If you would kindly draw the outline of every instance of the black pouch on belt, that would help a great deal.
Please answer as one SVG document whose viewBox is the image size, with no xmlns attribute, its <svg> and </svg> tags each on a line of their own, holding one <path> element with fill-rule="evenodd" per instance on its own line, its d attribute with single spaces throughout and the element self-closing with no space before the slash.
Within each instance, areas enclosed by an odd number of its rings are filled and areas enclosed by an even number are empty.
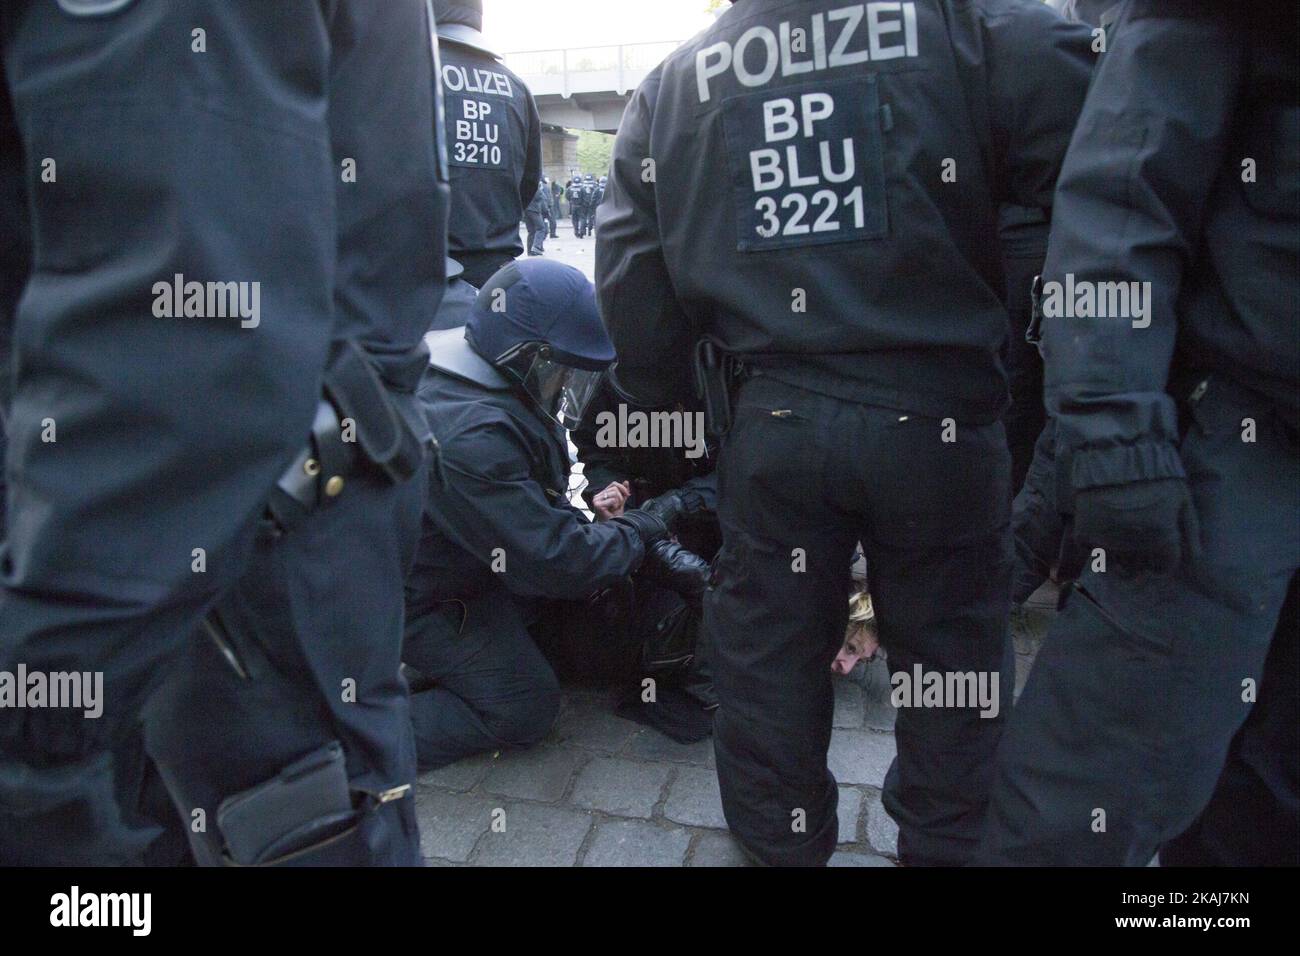
<svg viewBox="0 0 1300 956">
<path fill-rule="evenodd" d="M 262 865 L 278 862 L 289 855 L 320 845 L 354 827 L 360 812 L 354 809 L 341 745 L 335 740 L 284 767 L 274 778 L 222 800 L 217 811 L 217 823 L 225 843 L 226 856 L 233 865 Z"/>
<path fill-rule="evenodd" d="M 702 337 L 695 345 L 693 368 L 696 394 L 704 405 L 705 429 L 709 436 L 719 440 L 729 432 L 732 424 L 732 390 L 742 377 L 743 367 L 739 360 L 724 351 L 713 339 Z"/>
<path fill-rule="evenodd" d="M 333 342 L 324 376 L 324 397 L 318 404 L 308 443 L 277 481 L 268 500 L 268 511 L 279 531 L 288 532 L 317 509 L 330 503 L 345 491 L 347 479 L 363 468 L 373 468 L 396 484 L 409 479 L 419 467 L 426 440 L 396 408 L 390 392 L 361 347 L 350 339 Z"/>
<path fill-rule="evenodd" d="M 405 482 L 419 469 L 423 454 L 423 439 L 394 405 L 390 392 L 361 347 L 351 339 L 334 342 L 324 376 L 325 394 L 337 409 L 344 427 L 344 441 L 355 439 L 364 460 L 378 469 L 395 483 Z"/>
</svg>

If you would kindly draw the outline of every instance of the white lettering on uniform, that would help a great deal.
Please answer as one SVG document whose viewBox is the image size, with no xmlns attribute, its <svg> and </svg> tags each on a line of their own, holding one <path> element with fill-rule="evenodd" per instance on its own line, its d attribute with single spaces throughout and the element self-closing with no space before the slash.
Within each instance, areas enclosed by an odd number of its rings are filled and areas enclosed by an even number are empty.
<svg viewBox="0 0 1300 956">
<path fill-rule="evenodd" d="M 442 69 L 443 83 L 446 90 L 453 92 L 475 92 L 496 94 L 513 99 L 513 91 L 509 78 L 501 72 L 478 69 L 471 71 L 453 64 L 444 64 Z"/>
<path fill-rule="evenodd" d="M 745 86 L 760 86 L 770 81 L 774 75 L 779 64 L 777 39 L 769 28 L 761 26 L 756 26 L 746 31 L 737 41 L 733 59 L 733 64 L 738 80 Z M 745 52 L 752 41 L 757 38 L 762 40 L 766 54 L 765 65 L 760 73 L 750 73 L 745 65 Z"/>
<path fill-rule="evenodd" d="M 918 56 L 918 24 L 914 0 L 876 0 L 872 2 L 849 5 L 811 16 L 812 59 L 794 59 L 791 38 L 794 27 L 791 21 L 780 21 L 776 33 L 769 27 L 760 25 L 749 28 L 734 43 L 720 41 L 697 51 L 695 60 L 698 96 L 702 104 L 712 98 L 711 79 L 732 70 L 740 84 L 746 87 L 763 86 L 776 76 L 789 77 L 875 61 Z M 754 72 L 746 63 L 746 54 L 757 40 L 763 49 L 764 59 L 760 69 Z M 854 49 L 849 48 L 864 25 L 867 36 L 865 46 Z M 827 50 L 827 23 L 838 25 L 831 48 Z M 450 90 L 459 88 L 448 82 Z"/>
<path fill-rule="evenodd" d="M 699 96 L 701 102 L 707 101 L 710 97 L 708 82 L 711 78 L 725 72 L 729 68 L 732 57 L 731 45 L 726 40 L 696 52 L 696 65 Z M 712 65 L 708 62 L 711 56 L 716 54 L 717 58 Z"/>
<path fill-rule="evenodd" d="M 868 53 L 865 49 L 846 54 L 845 50 L 850 39 L 862 21 L 864 9 L 860 6 L 830 10 L 827 15 L 828 20 L 848 20 L 838 36 L 830 53 L 829 67 L 836 67 L 868 62 Z"/>
<path fill-rule="evenodd" d="M 791 42 L 791 27 L 788 21 L 782 21 L 779 26 L 779 30 L 781 53 L 781 70 L 783 76 L 795 75 L 810 72 L 814 69 L 814 61 L 810 60 L 795 61 L 792 57 Z"/>
<path fill-rule="evenodd" d="M 785 97 L 764 102 L 763 107 L 765 131 L 765 141 L 774 142 L 788 139 L 796 135 L 800 126 L 794 118 L 794 101 Z M 781 124 L 779 129 L 777 123 Z"/>
</svg>

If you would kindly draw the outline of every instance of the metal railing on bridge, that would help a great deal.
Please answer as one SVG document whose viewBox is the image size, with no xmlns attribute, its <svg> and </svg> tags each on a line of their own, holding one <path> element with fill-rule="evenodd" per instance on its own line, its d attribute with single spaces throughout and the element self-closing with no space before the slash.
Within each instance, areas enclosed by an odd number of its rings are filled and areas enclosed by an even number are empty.
<svg viewBox="0 0 1300 956">
<path fill-rule="evenodd" d="M 613 45 L 511 52 L 504 54 L 505 63 L 525 80 L 535 96 L 558 94 L 567 97 L 575 93 L 590 93 L 610 91 L 622 95 L 634 88 L 655 66 L 680 45 L 681 41 L 663 41 Z"/>
</svg>

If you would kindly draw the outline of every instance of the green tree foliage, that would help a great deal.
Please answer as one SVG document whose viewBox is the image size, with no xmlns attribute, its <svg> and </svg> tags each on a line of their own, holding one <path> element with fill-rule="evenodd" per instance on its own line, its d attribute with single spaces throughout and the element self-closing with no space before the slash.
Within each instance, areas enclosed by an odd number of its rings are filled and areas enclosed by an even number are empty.
<svg viewBox="0 0 1300 956">
<path fill-rule="evenodd" d="M 607 174 L 611 161 L 614 137 L 608 134 L 587 130 L 575 130 L 579 138 L 577 152 L 579 173 L 591 173 L 598 178 Z"/>
</svg>

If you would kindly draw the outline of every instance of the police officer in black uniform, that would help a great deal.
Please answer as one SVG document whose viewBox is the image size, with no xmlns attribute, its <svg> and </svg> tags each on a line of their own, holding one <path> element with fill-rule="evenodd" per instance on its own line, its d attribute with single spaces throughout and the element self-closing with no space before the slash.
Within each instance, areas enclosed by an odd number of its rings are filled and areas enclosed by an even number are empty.
<svg viewBox="0 0 1300 956">
<path fill-rule="evenodd" d="M 431 368 L 419 396 L 441 448 L 440 466 L 432 476 L 417 564 L 407 583 L 408 617 L 404 658 L 413 679 L 412 714 L 421 768 L 437 767 L 478 751 L 532 743 L 546 734 L 557 713 L 560 687 L 530 632 L 547 616 L 556 617 L 547 602 L 566 601 L 559 618 L 581 613 L 579 602 L 630 575 L 657 548 L 667 575 L 683 575 L 702 591 L 708 564 L 681 557 L 679 548 L 665 539 L 678 508 L 676 501 L 654 501 L 607 522 L 591 523 L 569 500 L 569 461 L 565 429 L 576 427 L 614 353 L 597 315 L 592 285 L 577 269 L 559 263 L 525 260 L 505 266 L 485 285 L 465 327 L 430 334 Z"/>
<path fill-rule="evenodd" d="M 575 238 L 584 238 L 585 210 L 582 181 L 580 176 L 575 175 L 566 188 L 566 198 L 569 204 L 571 221 Z"/>
<path fill-rule="evenodd" d="M 584 175 L 582 186 L 583 212 L 583 231 L 584 235 L 594 234 L 595 229 L 594 224 L 595 213 L 598 202 L 598 187 L 593 174 L 589 173 Z"/>
<path fill-rule="evenodd" d="M 1046 208 L 1091 69 L 1088 32 L 1030 0 L 880 3 L 741 1 L 652 72 L 631 99 L 618 135 L 595 255 L 601 308 L 618 351 L 620 385 L 649 404 L 686 393 L 694 363 L 719 431 L 732 418 L 719 463 L 719 505 L 724 541 L 704 613 L 719 700 L 713 739 L 728 825 L 752 854 L 768 864 L 823 864 L 836 844 L 837 785 L 826 764 L 832 717 L 831 661 L 843 642 L 850 558 L 859 539 L 866 551 L 880 632 L 894 675 L 962 673 L 1000 679 L 1002 706 L 995 717 L 968 706 L 899 708 L 898 755 L 885 781 L 884 804 L 900 826 L 900 857 L 908 863 L 962 863 L 973 855 L 986 805 L 990 766 L 1012 685 L 1008 641 L 1008 455 L 1001 423 L 1008 388 L 997 357 L 1007 326 L 996 234 L 1000 202 Z"/>
<path fill-rule="evenodd" d="M 544 255 L 544 243 L 547 232 L 547 222 L 550 217 L 549 210 L 549 191 L 543 180 L 539 185 L 524 214 L 527 231 L 528 256 Z"/>
<path fill-rule="evenodd" d="M 558 213 L 552 191 L 552 184 L 548 178 L 543 177 L 541 183 L 544 194 L 544 201 L 542 209 L 547 234 L 552 238 L 557 238 L 556 219 Z"/>
<path fill-rule="evenodd" d="M 402 516 L 417 516 L 420 486 L 400 480 L 423 467 L 417 420 L 397 425 L 413 409 L 413 375 L 423 364 L 421 337 L 441 290 L 446 194 L 435 147 L 435 51 L 424 3 L 157 4 L 60 0 L 6 5 L 0 16 L 5 92 L 24 153 L 50 162 L 6 171 L 5 182 L 21 181 L 32 219 L 33 269 L 14 315 L 8 409 L 10 509 L 0 602 L 0 670 L 103 673 L 103 714 L 95 720 L 70 707 L 6 711 L 0 735 L 0 857 L 11 863 L 118 863 L 135 860 L 156 831 L 135 825 L 113 795 L 127 783 L 112 756 L 128 751 L 150 689 L 179 672 L 195 702 L 160 709 L 173 720 L 157 756 L 203 862 L 416 862 L 419 858 L 411 799 L 400 800 L 413 776 L 404 688 L 397 673 L 402 605 L 390 582 L 414 539 Z M 349 407 L 355 414 L 355 454 L 332 438 Z M 384 90 L 382 135 L 371 122 L 376 88 Z M 330 470 L 302 467 L 320 447 L 330 452 Z M 403 460 L 382 455 L 382 438 L 393 438 Z M 343 679 L 350 679 L 353 704 L 339 703 Z"/>
<path fill-rule="evenodd" d="M 441 50 L 443 91 L 445 102 L 446 140 L 450 167 L 451 203 L 448 231 L 449 254 L 465 267 L 465 281 L 479 288 L 503 264 L 524 253 L 518 226 L 536 192 L 541 172 L 541 127 L 535 103 L 526 85 L 486 46 L 482 35 L 483 7 L 481 0 L 434 0 Z"/>
<path fill-rule="evenodd" d="M 561 215 L 561 203 L 563 195 L 563 190 L 558 181 L 545 179 L 550 196 L 550 218 L 549 222 L 550 238 L 558 238 L 558 220 Z"/>
<path fill-rule="evenodd" d="M 1043 338 L 1047 402 L 1056 424 L 1056 458 L 1086 567 L 1047 637 L 1001 746 L 982 858 L 992 863 L 1146 865 L 1161 843 L 1189 827 L 1218 785 L 1215 803 L 1174 854 L 1190 862 L 1287 862 L 1299 860 L 1295 596 L 1300 518 L 1300 358 L 1293 305 L 1300 292 L 1300 219 L 1296 173 L 1300 166 L 1300 56 L 1295 3 L 1238 9 L 1205 2 L 1130 0 L 1122 4 L 1061 175 L 1043 286 Z"/>
</svg>

